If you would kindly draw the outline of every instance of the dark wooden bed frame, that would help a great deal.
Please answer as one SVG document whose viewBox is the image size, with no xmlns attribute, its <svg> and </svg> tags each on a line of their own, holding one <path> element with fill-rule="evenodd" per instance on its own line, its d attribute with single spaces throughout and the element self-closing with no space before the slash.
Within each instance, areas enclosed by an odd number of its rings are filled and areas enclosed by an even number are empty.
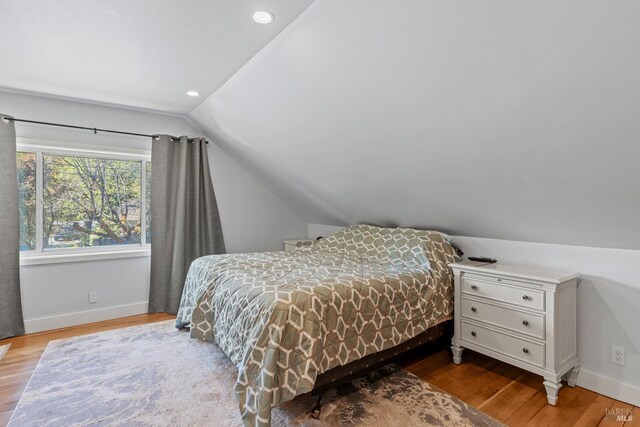
<svg viewBox="0 0 640 427">
<path fill-rule="evenodd" d="M 453 320 L 447 320 L 432 327 L 415 337 L 402 343 L 397 346 L 367 356 L 349 363 L 345 365 L 336 367 L 317 376 L 312 393 L 319 394 L 357 377 L 368 371 L 374 370 L 389 363 L 398 356 L 425 344 L 434 342 L 441 338 L 453 335 Z"/>
<path fill-rule="evenodd" d="M 317 376 L 315 384 L 311 394 L 319 397 L 316 406 L 312 409 L 311 416 L 319 419 L 321 407 L 321 401 L 323 393 L 333 388 L 337 387 L 378 368 L 390 363 L 399 356 L 405 353 L 428 343 L 432 343 L 445 338 L 450 338 L 453 334 L 453 320 L 447 320 L 432 327 L 415 337 L 396 346 L 380 352 L 368 355 L 361 359 L 356 360 L 345 365 L 336 367 Z"/>
</svg>

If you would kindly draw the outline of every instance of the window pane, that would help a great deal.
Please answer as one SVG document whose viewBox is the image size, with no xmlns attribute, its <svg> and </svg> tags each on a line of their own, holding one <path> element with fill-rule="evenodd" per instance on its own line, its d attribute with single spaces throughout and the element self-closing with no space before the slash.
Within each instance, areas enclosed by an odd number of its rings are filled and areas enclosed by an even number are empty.
<svg viewBox="0 0 640 427">
<path fill-rule="evenodd" d="M 140 244 L 141 194 L 141 162 L 137 161 L 102 159 L 44 154 L 43 158 L 44 190 L 43 188 L 44 248 L 70 248 L 136 244 Z"/>
<path fill-rule="evenodd" d="M 36 153 L 17 152 L 17 177 L 18 181 L 20 236 L 20 251 L 35 250 L 36 229 Z"/>
<path fill-rule="evenodd" d="M 151 162 L 146 162 L 146 181 L 145 185 L 146 199 L 146 243 L 151 244 L 151 222 L 150 209 L 151 203 L 150 199 L 151 193 Z"/>
</svg>

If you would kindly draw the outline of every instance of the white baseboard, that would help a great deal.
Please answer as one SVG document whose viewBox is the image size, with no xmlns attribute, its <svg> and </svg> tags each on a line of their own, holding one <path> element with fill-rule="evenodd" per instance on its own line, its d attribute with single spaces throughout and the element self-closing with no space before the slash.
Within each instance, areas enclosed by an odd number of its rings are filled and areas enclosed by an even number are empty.
<svg viewBox="0 0 640 427">
<path fill-rule="evenodd" d="M 608 378 L 588 370 L 581 368 L 577 378 L 577 385 L 617 400 L 631 404 L 636 406 L 640 406 L 640 388 L 632 385 L 626 384 L 614 379 Z"/>
<path fill-rule="evenodd" d="M 40 318 L 32 319 L 25 319 L 25 327 L 26 333 L 32 333 L 72 326 L 95 322 L 140 314 L 144 314 L 148 312 L 148 301 L 144 301 L 136 303 L 124 305 L 108 307 L 100 309 L 90 310 Z"/>
</svg>

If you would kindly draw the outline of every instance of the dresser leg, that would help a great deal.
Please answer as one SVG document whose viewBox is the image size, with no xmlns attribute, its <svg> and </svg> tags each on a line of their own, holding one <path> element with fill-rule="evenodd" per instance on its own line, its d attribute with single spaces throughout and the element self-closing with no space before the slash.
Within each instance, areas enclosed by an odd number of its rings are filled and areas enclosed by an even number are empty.
<svg viewBox="0 0 640 427">
<path fill-rule="evenodd" d="M 562 386 L 560 382 L 545 380 L 543 383 L 545 387 L 547 394 L 548 404 L 555 406 L 557 402 L 557 398 L 559 390 Z"/>
<path fill-rule="evenodd" d="M 451 347 L 453 355 L 453 361 L 456 365 L 461 363 L 461 356 L 464 349 L 465 348 L 456 345 L 452 345 Z"/>
<path fill-rule="evenodd" d="M 565 376 L 568 386 L 572 387 L 576 387 L 577 376 L 579 372 L 580 368 L 580 366 L 578 365 L 571 369 Z"/>
</svg>

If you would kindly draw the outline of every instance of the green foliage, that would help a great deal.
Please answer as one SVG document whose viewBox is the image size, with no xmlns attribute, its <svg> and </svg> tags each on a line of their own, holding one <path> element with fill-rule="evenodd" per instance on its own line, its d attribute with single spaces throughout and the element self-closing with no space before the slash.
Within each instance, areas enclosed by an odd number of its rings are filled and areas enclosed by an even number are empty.
<svg viewBox="0 0 640 427">
<path fill-rule="evenodd" d="M 43 208 L 44 214 L 44 239 L 45 247 L 73 247 L 140 243 L 141 187 L 141 161 L 118 160 L 50 155 L 43 156 L 44 168 Z"/>
<path fill-rule="evenodd" d="M 16 157 L 17 163 L 19 205 L 20 231 L 20 246 L 21 250 L 31 250 L 35 249 L 36 229 L 36 158 L 35 153 L 30 153 L 18 152 Z"/>
</svg>

